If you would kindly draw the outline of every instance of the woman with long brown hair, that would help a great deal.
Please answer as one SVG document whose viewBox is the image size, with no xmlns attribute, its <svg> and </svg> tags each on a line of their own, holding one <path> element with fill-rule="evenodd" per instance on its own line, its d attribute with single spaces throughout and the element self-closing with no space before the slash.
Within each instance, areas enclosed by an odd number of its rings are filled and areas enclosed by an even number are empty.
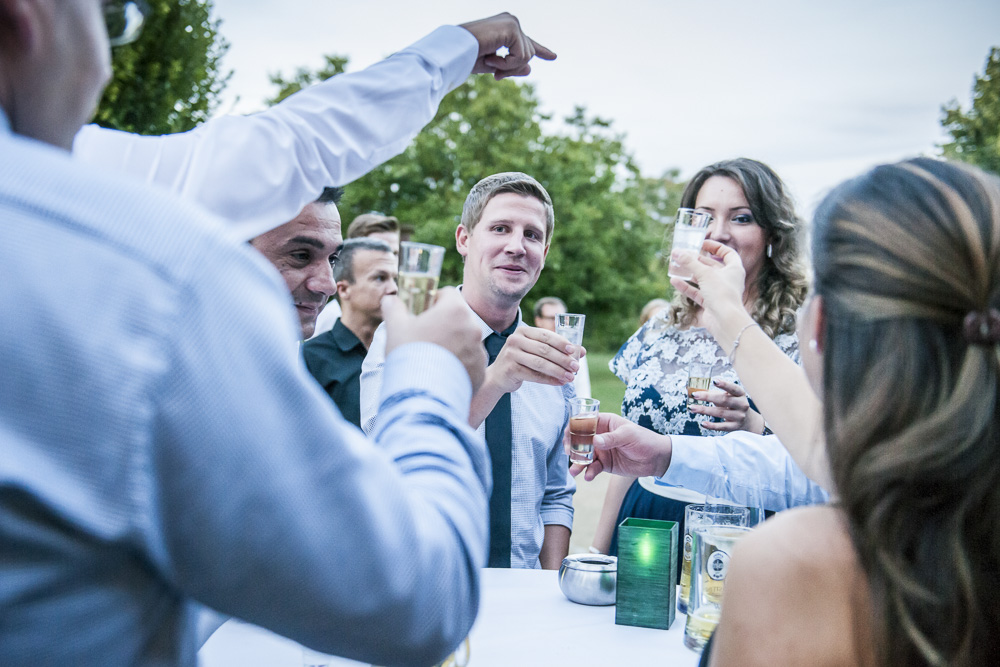
<svg viewBox="0 0 1000 667">
<path fill-rule="evenodd" d="M 722 619 L 713 641 L 711 665 L 835 664 L 896 665 L 1000 665 L 1000 539 L 1000 203 L 1000 179 L 970 167 L 924 158 L 880 167 L 835 189 L 818 209 L 813 230 L 814 294 L 808 301 L 799 325 L 803 365 L 811 386 L 822 399 L 822 428 L 830 478 L 839 499 L 832 505 L 787 511 L 744 539 L 736 551 L 727 579 Z M 687 258 L 681 264 L 693 268 L 697 287 L 682 288 L 712 313 L 712 330 L 722 341 L 747 318 L 733 309 L 740 268 L 731 250 L 717 249 L 724 266 Z M 717 286 L 731 277 L 727 308 Z"/>
</svg>

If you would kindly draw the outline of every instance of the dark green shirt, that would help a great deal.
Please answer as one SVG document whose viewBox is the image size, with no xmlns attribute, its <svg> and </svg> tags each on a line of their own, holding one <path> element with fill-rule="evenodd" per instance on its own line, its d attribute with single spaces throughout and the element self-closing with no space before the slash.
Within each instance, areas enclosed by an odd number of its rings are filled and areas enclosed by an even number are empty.
<svg viewBox="0 0 1000 667">
<path fill-rule="evenodd" d="M 331 330 L 304 342 L 302 349 L 304 359 L 309 371 L 334 401 L 344 418 L 360 428 L 360 377 L 362 366 L 367 350 L 361 341 L 338 319 Z"/>
</svg>

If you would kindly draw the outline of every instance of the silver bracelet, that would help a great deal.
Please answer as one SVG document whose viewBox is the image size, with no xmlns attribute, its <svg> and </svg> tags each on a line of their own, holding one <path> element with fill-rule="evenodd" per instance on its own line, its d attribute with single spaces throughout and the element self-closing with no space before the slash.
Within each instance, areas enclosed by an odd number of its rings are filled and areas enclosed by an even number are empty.
<svg viewBox="0 0 1000 667">
<path fill-rule="evenodd" d="M 743 333 L 748 329 L 752 327 L 757 326 L 757 322 L 751 322 L 743 327 L 738 333 L 736 337 L 731 351 L 728 356 L 729 365 L 731 366 L 734 364 L 734 360 L 737 349 L 739 347 Z"/>
</svg>

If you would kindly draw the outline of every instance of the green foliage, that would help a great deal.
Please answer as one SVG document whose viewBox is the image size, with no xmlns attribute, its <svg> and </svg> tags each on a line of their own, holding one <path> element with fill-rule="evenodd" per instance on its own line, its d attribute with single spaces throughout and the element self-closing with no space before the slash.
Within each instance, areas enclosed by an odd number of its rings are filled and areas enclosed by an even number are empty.
<svg viewBox="0 0 1000 667">
<path fill-rule="evenodd" d="M 434 119 L 416 138 L 406 151 L 347 187 L 340 208 L 345 222 L 364 212 L 379 211 L 414 226 L 413 239 L 453 248 L 464 199 L 473 185 L 488 174 L 519 170 L 534 176 L 547 188 L 554 202 L 556 226 L 546 265 L 536 286 L 521 305 L 529 324 L 534 300 L 547 295 L 562 296 L 571 311 L 589 315 L 584 344 L 592 350 L 616 350 L 636 329 L 639 311 L 650 298 L 666 295 L 671 287 L 658 261 L 665 221 L 671 218 L 681 192 L 674 172 L 659 179 L 642 179 L 633 159 L 608 121 L 588 116 L 581 107 L 559 125 L 541 113 L 532 85 L 509 80 L 495 81 L 488 77 L 473 77 L 445 98 Z M 463 267 L 458 252 L 448 252 L 442 274 L 442 284 L 460 283 Z M 323 77 L 299 70 L 293 83 L 310 83 Z M 277 86 L 289 86 L 280 76 L 271 78 Z M 342 70 L 345 60 L 327 58 Z"/>
<path fill-rule="evenodd" d="M 273 73 L 269 75 L 270 82 L 279 88 L 275 96 L 266 100 L 266 104 L 271 105 L 276 104 L 305 87 L 327 79 L 344 72 L 349 58 L 333 55 L 324 55 L 325 63 L 319 70 L 313 71 L 306 68 L 298 68 L 291 79 L 286 79 L 279 73 Z"/>
<path fill-rule="evenodd" d="M 943 114 L 942 124 L 951 136 L 952 141 L 941 146 L 945 156 L 973 164 L 1000 175 L 1000 47 L 993 47 L 987 59 L 983 75 L 975 78 L 971 108 L 965 113 L 956 100 L 942 108 Z"/>
<path fill-rule="evenodd" d="M 219 96 L 231 74 L 220 72 L 220 60 L 230 46 L 218 33 L 220 21 L 211 19 L 212 0 L 146 0 L 151 10 L 140 37 L 135 43 L 115 48 L 113 54 L 113 76 L 103 95 L 94 119 L 98 125 L 144 134 L 163 134 L 189 130 L 208 118 L 217 105 Z"/>
<path fill-rule="evenodd" d="M 624 397 L 626 388 L 624 383 L 610 371 L 608 364 L 615 354 L 611 352 L 593 352 L 588 350 L 587 359 L 590 377 L 592 398 L 599 399 L 601 411 L 619 414 Z"/>
</svg>

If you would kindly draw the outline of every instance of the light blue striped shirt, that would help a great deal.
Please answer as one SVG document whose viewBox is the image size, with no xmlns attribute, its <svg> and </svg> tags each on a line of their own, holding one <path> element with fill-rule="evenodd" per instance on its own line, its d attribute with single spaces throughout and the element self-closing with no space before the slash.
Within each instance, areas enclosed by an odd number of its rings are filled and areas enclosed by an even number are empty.
<svg viewBox="0 0 1000 667">
<path fill-rule="evenodd" d="M 272 266 L 251 248 L 228 241 L 217 221 L 148 188 L 75 164 L 64 151 L 12 135 L 0 112 L 0 374 L 0 664 L 131 665 L 192 665 L 196 662 L 192 599 L 331 653 L 378 663 L 434 663 L 466 636 L 478 610 L 480 565 L 486 557 L 490 465 L 484 442 L 466 424 L 472 386 L 459 360 L 436 345 L 415 343 L 392 352 L 386 369 L 382 420 L 372 442 L 343 419 L 304 367 L 294 341 L 298 328 L 286 287 Z"/>
</svg>

